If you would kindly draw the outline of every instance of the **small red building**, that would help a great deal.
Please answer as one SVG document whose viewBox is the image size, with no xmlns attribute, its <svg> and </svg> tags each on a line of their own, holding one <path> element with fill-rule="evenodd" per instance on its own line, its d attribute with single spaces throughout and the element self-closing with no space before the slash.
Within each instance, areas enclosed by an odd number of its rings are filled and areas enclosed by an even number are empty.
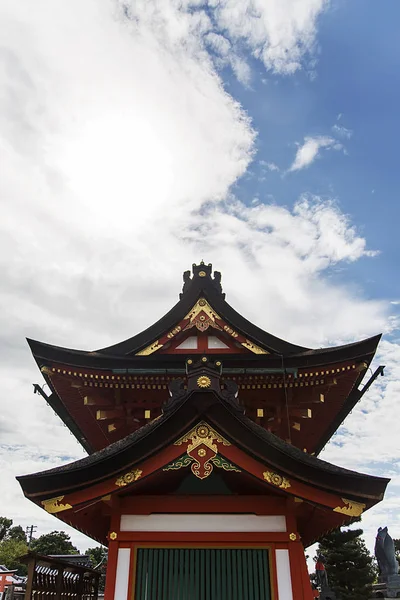
<svg viewBox="0 0 400 600">
<path fill-rule="evenodd" d="M 17 570 L 12 570 L 8 569 L 5 565 L 0 565 L 0 599 L 4 597 L 2 594 L 6 591 L 7 587 L 11 585 L 19 582 L 19 577 L 15 578 L 15 573 L 16 575 Z"/>
<path fill-rule="evenodd" d="M 334 528 L 348 523 L 382 499 L 388 480 L 341 469 L 316 457 L 382 368 L 378 370 L 361 390 L 360 384 L 377 348 L 379 336 L 342 347 L 312 350 L 285 342 L 251 324 L 226 303 L 218 272 L 212 276 L 211 265 L 200 264 L 184 274 L 184 287 L 177 305 L 149 329 L 119 344 L 93 352 L 70 350 L 28 340 L 36 361 L 53 393 L 47 400 L 90 454 L 87 458 L 55 469 L 18 478 L 27 497 L 65 522 L 109 547 L 105 600 L 197 599 L 312 600 L 312 594 L 303 549 Z"/>
</svg>

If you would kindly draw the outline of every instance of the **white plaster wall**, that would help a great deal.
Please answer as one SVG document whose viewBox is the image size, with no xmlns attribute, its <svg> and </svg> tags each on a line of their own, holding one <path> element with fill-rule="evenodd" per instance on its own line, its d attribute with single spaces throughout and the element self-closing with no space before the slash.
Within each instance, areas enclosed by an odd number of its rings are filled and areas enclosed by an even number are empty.
<svg viewBox="0 0 400 600">
<path fill-rule="evenodd" d="M 114 596 L 115 600 L 127 600 L 128 592 L 129 577 L 130 561 L 130 556 L 131 552 L 130 548 L 120 548 L 118 551 L 115 590 Z"/>
<path fill-rule="evenodd" d="M 152 514 L 150 515 L 122 515 L 120 525 L 121 531 L 151 531 L 155 532 L 159 531 L 168 532 L 286 532 L 286 518 L 282 515 L 273 515 L 261 516 L 249 514 L 234 514 L 230 515 L 210 514 Z"/>
<path fill-rule="evenodd" d="M 292 586 L 291 579 L 291 573 L 289 551 L 286 549 L 276 549 L 276 564 L 277 572 L 278 592 L 278 596 L 279 600 L 293 600 Z"/>
</svg>

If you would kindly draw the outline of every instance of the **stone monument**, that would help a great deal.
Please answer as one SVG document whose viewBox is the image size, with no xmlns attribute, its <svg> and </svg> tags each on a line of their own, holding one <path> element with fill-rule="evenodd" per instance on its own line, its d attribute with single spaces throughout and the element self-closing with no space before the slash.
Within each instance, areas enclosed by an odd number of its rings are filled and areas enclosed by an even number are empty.
<svg viewBox="0 0 400 600">
<path fill-rule="evenodd" d="M 376 538 L 375 547 L 375 556 L 378 562 L 379 570 L 378 584 L 373 586 L 374 598 L 400 598 L 400 584 L 399 565 L 395 555 L 395 549 L 393 540 L 389 534 L 387 527 L 379 527 Z"/>
</svg>

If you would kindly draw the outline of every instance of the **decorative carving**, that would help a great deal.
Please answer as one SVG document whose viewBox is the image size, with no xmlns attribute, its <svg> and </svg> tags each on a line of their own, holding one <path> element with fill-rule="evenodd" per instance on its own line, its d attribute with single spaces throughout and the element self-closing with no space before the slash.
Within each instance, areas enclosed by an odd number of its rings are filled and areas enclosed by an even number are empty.
<svg viewBox="0 0 400 600">
<path fill-rule="evenodd" d="M 223 328 L 228 334 L 235 338 L 237 338 L 239 334 L 230 327 L 226 325 Z"/>
<path fill-rule="evenodd" d="M 178 333 L 180 332 L 182 328 L 179 325 L 172 330 L 172 331 L 167 334 L 167 338 L 171 339 L 172 338 Z"/>
<path fill-rule="evenodd" d="M 49 499 L 41 501 L 41 503 L 46 511 L 51 514 L 55 514 L 72 508 L 71 504 L 66 503 L 64 504 L 61 502 L 64 498 L 63 494 L 62 496 L 56 497 Z"/>
<path fill-rule="evenodd" d="M 197 383 L 198 387 L 203 388 L 207 388 L 211 386 L 211 380 L 208 376 L 204 375 L 199 377 L 198 376 Z"/>
<path fill-rule="evenodd" d="M 269 352 L 258 346 L 247 339 L 246 340 L 245 342 L 241 342 L 241 345 L 249 350 L 255 354 L 269 354 Z"/>
<path fill-rule="evenodd" d="M 191 469 L 195 476 L 201 479 L 206 478 L 213 471 L 213 459 L 217 456 L 219 443 L 229 447 L 230 443 L 213 429 L 206 422 L 201 422 L 187 434 L 175 442 L 175 445 L 182 445 L 186 444 L 186 450 L 187 454 L 191 459 Z"/>
<path fill-rule="evenodd" d="M 43 373 L 47 375 L 52 375 L 52 369 L 47 366 L 42 366 L 40 370 Z"/>
<path fill-rule="evenodd" d="M 220 455 L 218 455 L 211 459 L 211 460 L 214 465 L 215 466 L 224 470 L 227 471 L 241 472 L 241 470 L 231 463 L 226 460 L 225 458 Z"/>
<path fill-rule="evenodd" d="M 136 353 L 137 356 L 147 356 L 155 352 L 164 346 L 161 343 L 160 345 L 159 340 L 157 340 L 142 350 Z"/>
<path fill-rule="evenodd" d="M 225 458 L 218 454 L 208 459 L 207 464 L 204 470 L 205 476 L 199 476 L 203 473 L 200 469 L 200 465 L 196 458 L 187 454 L 186 454 L 164 467 L 162 471 L 177 470 L 192 465 L 192 471 L 198 478 L 203 479 L 207 477 L 213 470 L 213 465 L 226 471 L 241 472 L 236 466 L 226 460 Z M 200 448 L 197 453 L 199 457 L 205 457 L 207 454 L 207 450 Z"/>
<path fill-rule="evenodd" d="M 284 477 L 276 473 L 269 471 L 265 471 L 263 474 L 264 479 L 269 483 L 278 487 L 282 489 L 286 489 L 290 487 L 291 487 L 291 483 Z"/>
<path fill-rule="evenodd" d="M 115 481 L 115 485 L 119 487 L 123 487 L 128 485 L 135 481 L 136 481 L 141 477 L 142 473 L 142 471 L 138 469 L 135 469 L 135 470 L 127 472 L 127 473 L 121 476 Z"/>
<path fill-rule="evenodd" d="M 109 535 L 109 539 L 113 541 L 115 541 L 117 538 L 117 533 L 115 532 L 111 532 Z"/>
<path fill-rule="evenodd" d="M 189 312 L 185 317 L 185 320 L 189 319 L 189 323 L 185 328 L 185 330 L 190 328 L 195 327 L 200 331 L 205 331 L 211 326 L 215 328 L 220 330 L 222 328 L 216 323 L 216 319 L 221 320 L 219 316 L 204 298 L 200 298 Z"/>
<path fill-rule="evenodd" d="M 343 503 L 348 506 L 343 507 L 339 506 L 333 509 L 334 512 L 337 512 L 348 516 L 352 516 L 356 517 L 360 516 L 365 509 L 366 508 L 366 504 L 343 498 L 342 499 Z"/>
<path fill-rule="evenodd" d="M 165 467 L 164 466 L 163 471 L 176 470 L 187 467 L 192 463 L 193 460 L 194 459 L 186 454 L 181 457 L 177 459 Z"/>
</svg>

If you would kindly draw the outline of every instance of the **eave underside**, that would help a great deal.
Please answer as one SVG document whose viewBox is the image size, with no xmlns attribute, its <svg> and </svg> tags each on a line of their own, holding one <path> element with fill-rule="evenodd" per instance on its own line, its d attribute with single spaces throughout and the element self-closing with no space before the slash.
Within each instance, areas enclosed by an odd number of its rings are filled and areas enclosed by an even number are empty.
<svg viewBox="0 0 400 600">
<path fill-rule="evenodd" d="M 310 453 L 318 453 L 360 398 L 359 386 L 373 357 L 372 353 L 359 355 L 358 350 L 354 359 L 311 367 L 302 367 L 300 362 L 291 361 L 296 367 L 282 369 L 271 356 L 260 357 L 245 355 L 238 357 L 213 355 L 213 360 L 220 358 L 223 365 L 223 380 L 233 380 L 238 386 L 240 400 L 250 418 L 262 426 Z M 52 391 L 49 401 L 55 410 L 88 452 L 96 451 L 125 436 L 145 424 L 148 419 L 157 417 L 161 414 L 162 406 L 168 398 L 168 387 L 175 378 L 186 378 L 185 356 L 140 357 L 139 363 L 131 361 L 129 368 L 94 369 L 65 363 L 52 362 L 47 358 L 35 356 L 41 371 Z"/>
</svg>

